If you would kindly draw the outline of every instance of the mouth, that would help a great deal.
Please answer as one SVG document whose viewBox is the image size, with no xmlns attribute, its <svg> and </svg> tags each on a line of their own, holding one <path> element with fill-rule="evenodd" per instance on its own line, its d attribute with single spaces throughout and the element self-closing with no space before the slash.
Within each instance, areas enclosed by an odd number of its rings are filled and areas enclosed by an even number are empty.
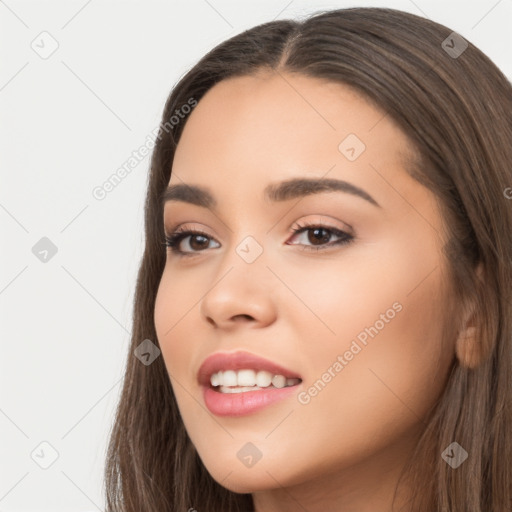
<svg viewBox="0 0 512 512">
<path fill-rule="evenodd" d="M 239 416 L 254 412 L 286 397 L 293 393 L 302 382 L 301 376 L 295 372 L 269 360 L 253 354 L 241 351 L 233 353 L 216 353 L 206 359 L 201 366 L 198 372 L 198 381 L 203 389 L 203 398 L 208 409 L 213 413 L 220 416 Z"/>
<path fill-rule="evenodd" d="M 211 375 L 210 380 L 210 387 L 215 390 L 221 393 L 239 393 L 267 389 L 279 389 L 294 386 L 303 381 L 299 378 L 287 377 L 281 374 L 274 374 L 266 370 L 244 369 L 239 370 L 230 370 L 220 371 Z"/>
</svg>

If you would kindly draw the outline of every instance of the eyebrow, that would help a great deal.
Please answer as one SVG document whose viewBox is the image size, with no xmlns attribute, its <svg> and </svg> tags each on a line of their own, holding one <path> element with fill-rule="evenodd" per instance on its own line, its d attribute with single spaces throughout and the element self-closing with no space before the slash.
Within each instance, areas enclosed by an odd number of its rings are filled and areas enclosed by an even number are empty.
<svg viewBox="0 0 512 512">
<path fill-rule="evenodd" d="M 334 179 L 310 178 L 294 178 L 277 183 L 272 183 L 265 188 L 264 193 L 264 198 L 272 202 L 281 202 L 318 193 L 327 192 L 344 192 L 361 198 L 379 208 L 383 208 L 372 196 L 362 189 L 346 181 Z M 165 205 L 168 201 L 180 201 L 207 208 L 216 209 L 217 202 L 212 194 L 207 188 L 196 185 L 184 184 L 174 184 L 167 187 L 160 196 L 160 202 L 161 206 Z"/>
</svg>

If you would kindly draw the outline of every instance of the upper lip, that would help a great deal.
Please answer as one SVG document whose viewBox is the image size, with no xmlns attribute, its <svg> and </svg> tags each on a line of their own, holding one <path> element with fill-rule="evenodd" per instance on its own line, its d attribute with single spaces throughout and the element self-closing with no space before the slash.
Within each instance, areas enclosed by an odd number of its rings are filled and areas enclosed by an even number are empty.
<svg viewBox="0 0 512 512">
<path fill-rule="evenodd" d="M 274 362 L 251 353 L 243 351 L 230 352 L 232 353 L 220 352 L 214 353 L 206 358 L 201 365 L 198 371 L 198 380 L 201 385 L 210 386 L 210 378 L 212 374 L 222 370 L 232 370 L 249 369 L 269 371 L 275 375 L 282 375 L 288 378 L 301 378 L 299 374 L 280 365 Z"/>
</svg>

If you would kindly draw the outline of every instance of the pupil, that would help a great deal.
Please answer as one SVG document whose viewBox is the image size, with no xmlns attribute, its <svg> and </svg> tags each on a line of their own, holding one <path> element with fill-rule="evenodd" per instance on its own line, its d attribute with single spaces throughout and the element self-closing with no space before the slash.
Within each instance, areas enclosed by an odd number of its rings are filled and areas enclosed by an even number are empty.
<svg viewBox="0 0 512 512">
<path fill-rule="evenodd" d="M 326 229 L 322 228 L 315 228 L 311 231 L 314 233 L 314 239 L 310 238 L 309 242 L 314 242 L 314 241 L 322 243 L 326 243 L 330 237 L 329 233 Z M 324 236 L 319 236 L 318 234 L 322 232 L 324 232 Z"/>
<path fill-rule="evenodd" d="M 208 240 L 205 236 L 201 235 L 196 235 L 191 238 L 191 243 L 190 241 L 191 246 L 195 249 L 197 249 L 197 247 L 194 247 L 195 243 L 198 239 L 202 239 L 202 242 L 199 242 L 199 249 L 200 249 L 206 244 L 207 246 Z"/>
</svg>

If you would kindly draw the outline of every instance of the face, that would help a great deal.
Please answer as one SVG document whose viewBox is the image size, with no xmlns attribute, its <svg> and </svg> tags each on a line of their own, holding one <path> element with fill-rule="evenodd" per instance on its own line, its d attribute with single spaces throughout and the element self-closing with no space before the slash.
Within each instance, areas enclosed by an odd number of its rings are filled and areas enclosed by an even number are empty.
<svg viewBox="0 0 512 512">
<path fill-rule="evenodd" d="M 233 491 L 258 493 L 284 488 L 306 489 L 308 485 L 342 475 L 347 483 L 389 479 L 408 455 L 424 425 L 422 420 L 442 392 L 455 350 L 443 341 L 448 290 L 442 248 L 444 241 L 442 218 L 433 194 L 406 174 L 406 156 L 410 148 L 407 138 L 386 115 L 345 86 L 299 75 L 260 74 L 221 81 L 200 100 L 188 119 L 175 155 L 169 184 L 202 186 L 212 197 L 209 203 L 192 204 L 192 194 L 173 194 L 163 208 L 166 235 L 183 230 L 173 249 L 168 247 L 167 259 L 157 296 L 154 319 L 163 356 L 185 427 L 205 466 L 216 481 Z M 237 393 L 222 392 L 208 384 L 207 394 L 197 373 L 205 359 L 218 352 L 226 357 L 207 371 L 247 369 L 255 372 L 232 372 L 220 382 L 228 392 L 235 382 L 242 384 Z M 270 369 L 271 378 L 277 370 L 256 360 L 235 358 L 241 350 L 280 366 L 290 386 L 262 388 L 249 390 L 255 376 L 261 388 Z M 288 193 L 277 193 L 281 184 L 300 179 L 310 183 L 287 188 Z M 314 187 L 317 179 L 334 187 Z"/>
</svg>

